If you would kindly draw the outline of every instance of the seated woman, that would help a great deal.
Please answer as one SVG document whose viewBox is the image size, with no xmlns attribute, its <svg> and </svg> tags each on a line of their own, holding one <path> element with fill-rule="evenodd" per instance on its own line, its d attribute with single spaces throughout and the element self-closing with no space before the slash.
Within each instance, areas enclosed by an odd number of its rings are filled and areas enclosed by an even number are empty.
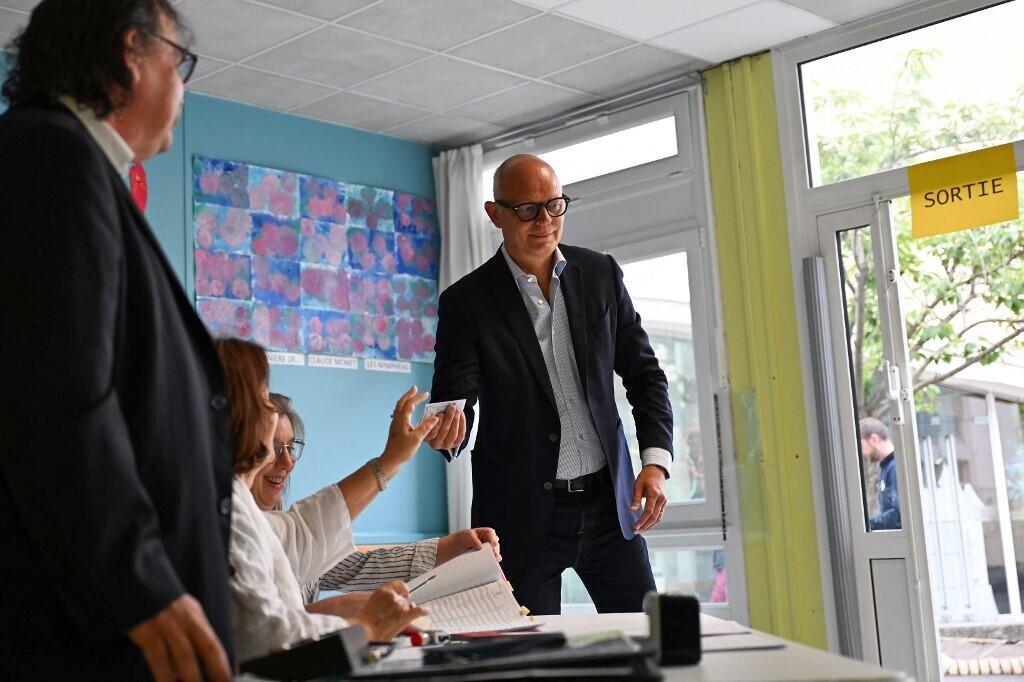
<svg viewBox="0 0 1024 682">
<path fill-rule="evenodd" d="M 216 342 L 223 368 L 230 407 L 233 464 L 235 475 L 232 500 L 233 510 L 229 546 L 231 606 L 237 660 L 243 661 L 275 651 L 305 639 L 315 638 L 349 625 L 345 618 L 306 612 L 297 578 L 277 532 L 271 526 L 270 517 L 258 508 L 249 490 L 266 459 L 273 455 L 273 437 L 279 417 L 268 400 L 269 365 L 263 348 L 245 341 L 229 339 Z M 410 602 L 407 586 L 399 580 L 374 592 L 348 620 L 363 625 L 370 640 L 388 640 L 414 619 L 427 613 Z M 350 516 L 343 486 L 337 483 L 315 494 L 317 511 L 307 515 L 311 522 L 303 529 L 294 528 L 293 541 L 301 537 L 305 547 L 338 548 L 342 553 L 351 543 Z M 416 394 L 410 390 L 398 404 L 404 420 L 393 434 L 396 447 L 414 452 L 437 418 L 426 419 L 414 429 L 409 421 Z M 336 563 L 341 557 L 322 550 L 325 562 Z"/>
<path fill-rule="evenodd" d="M 394 579 L 408 580 L 467 551 L 480 548 L 485 542 L 490 544 L 497 560 L 501 560 L 497 534 L 490 527 L 463 530 L 444 537 L 365 552 L 353 552 L 322 574 L 305 575 L 305 567 L 292 565 L 304 587 L 303 592 L 308 610 L 347 615 L 353 606 L 358 604 L 358 597 L 343 599 L 333 598 L 317 602 L 320 589 L 348 591 L 376 589 Z M 269 460 L 256 477 L 252 492 L 258 506 L 277 517 L 283 507 L 282 498 L 290 476 L 305 446 L 304 424 L 287 396 L 271 392 L 270 399 L 279 415 L 274 444 L 275 458 Z M 300 509 L 306 501 L 296 502 L 292 510 Z M 391 470 L 390 462 L 381 466 L 386 472 Z M 373 492 L 380 491 L 379 485 L 374 485 Z M 389 456 L 387 450 L 382 459 Z"/>
</svg>

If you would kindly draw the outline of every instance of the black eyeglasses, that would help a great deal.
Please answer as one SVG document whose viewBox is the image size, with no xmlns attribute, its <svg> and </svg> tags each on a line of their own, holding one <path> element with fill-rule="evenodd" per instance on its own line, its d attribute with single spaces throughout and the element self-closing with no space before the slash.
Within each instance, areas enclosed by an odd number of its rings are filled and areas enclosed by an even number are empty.
<svg viewBox="0 0 1024 682">
<path fill-rule="evenodd" d="M 565 214 L 571 199 L 567 196 L 563 194 L 562 196 L 550 199 L 544 202 L 527 202 L 515 205 L 499 200 L 495 199 L 495 203 L 514 212 L 519 220 L 525 222 L 529 222 L 535 220 L 538 216 L 542 206 L 549 216 L 553 218 L 559 217 Z"/>
<path fill-rule="evenodd" d="M 303 440 L 299 439 L 295 439 L 290 443 L 285 443 L 275 440 L 273 445 L 275 456 L 280 456 L 287 450 L 294 461 L 297 462 L 300 458 L 305 444 Z"/>
<path fill-rule="evenodd" d="M 193 74 L 198 60 L 198 55 L 181 45 L 157 33 L 149 33 L 149 35 L 169 45 L 177 50 L 181 57 L 176 69 L 183 83 L 187 83 Z"/>
</svg>

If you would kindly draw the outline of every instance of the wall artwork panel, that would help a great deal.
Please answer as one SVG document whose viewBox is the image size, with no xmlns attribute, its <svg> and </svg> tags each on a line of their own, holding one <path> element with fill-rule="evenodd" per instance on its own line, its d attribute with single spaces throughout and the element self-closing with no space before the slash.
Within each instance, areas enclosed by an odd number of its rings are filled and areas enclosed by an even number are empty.
<svg viewBox="0 0 1024 682">
<path fill-rule="evenodd" d="M 193 159 L 193 219 L 196 307 L 211 334 L 251 339 L 271 350 L 310 354 L 432 362 L 437 319 L 439 234 L 432 200 L 396 191 L 197 155 Z"/>
</svg>

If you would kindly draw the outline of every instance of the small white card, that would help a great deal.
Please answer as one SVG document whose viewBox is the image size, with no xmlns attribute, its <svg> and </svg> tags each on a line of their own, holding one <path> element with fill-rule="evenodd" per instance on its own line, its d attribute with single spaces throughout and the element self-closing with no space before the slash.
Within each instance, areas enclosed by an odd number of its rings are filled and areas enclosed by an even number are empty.
<svg viewBox="0 0 1024 682">
<path fill-rule="evenodd" d="M 458 400 L 436 402 L 428 403 L 425 407 L 423 417 L 425 419 L 434 415 L 439 415 L 445 411 L 449 405 L 454 405 L 458 411 L 463 411 L 466 403 L 466 399 L 460 399 Z"/>
</svg>

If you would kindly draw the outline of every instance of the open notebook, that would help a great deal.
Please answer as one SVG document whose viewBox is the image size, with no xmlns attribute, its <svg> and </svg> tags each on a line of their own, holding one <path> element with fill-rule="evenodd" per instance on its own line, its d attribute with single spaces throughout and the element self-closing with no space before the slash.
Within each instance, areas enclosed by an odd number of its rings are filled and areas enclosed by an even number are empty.
<svg viewBox="0 0 1024 682">
<path fill-rule="evenodd" d="M 538 626 L 533 620 L 525 615 L 524 610 L 514 598 L 511 587 L 504 577 L 488 545 L 481 549 L 461 555 L 408 582 L 412 600 L 430 611 L 430 629 L 442 630 L 452 633 L 466 633 L 531 629 Z"/>
</svg>

